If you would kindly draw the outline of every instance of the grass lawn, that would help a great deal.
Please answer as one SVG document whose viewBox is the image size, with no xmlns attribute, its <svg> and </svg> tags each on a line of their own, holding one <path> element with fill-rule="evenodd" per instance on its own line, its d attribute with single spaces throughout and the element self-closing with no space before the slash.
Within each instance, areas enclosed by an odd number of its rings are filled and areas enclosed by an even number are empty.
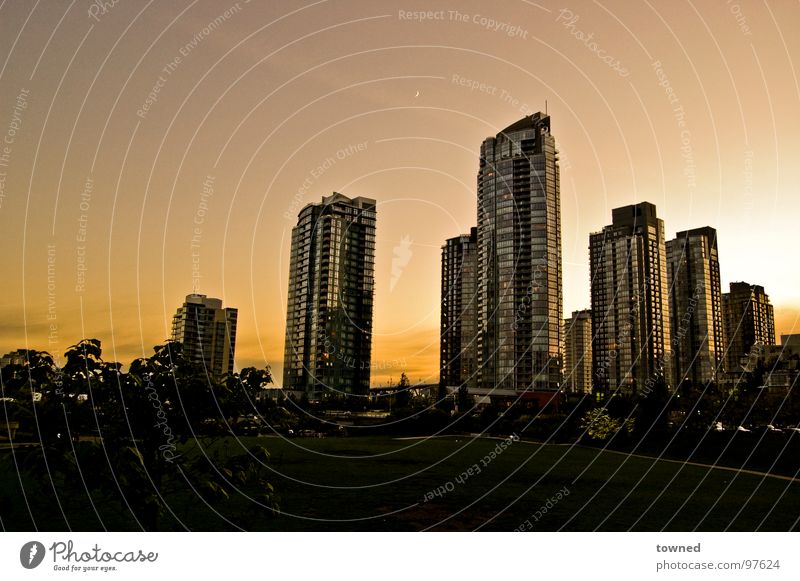
<svg viewBox="0 0 800 581">
<path fill-rule="evenodd" d="M 493 451 L 501 440 L 461 437 L 420 440 L 381 438 L 300 438 L 296 439 L 258 438 L 227 442 L 231 452 L 239 445 L 263 444 L 272 454 L 273 483 L 280 497 L 282 516 L 264 521 L 262 530 L 488 530 L 511 531 L 528 521 L 526 528 L 543 531 L 638 530 L 789 530 L 796 527 L 800 511 L 800 483 L 775 478 L 634 457 L 582 447 L 543 445 L 524 442 L 513 443 L 485 465 L 480 461 Z M 562 498 L 543 514 L 535 514 L 561 490 Z M 458 483 L 455 479 L 476 463 L 480 471 Z"/>
<path fill-rule="evenodd" d="M 237 527 L 266 531 L 433 530 L 464 530 L 511 531 L 521 526 L 534 531 L 625 531 L 693 530 L 782 531 L 797 529 L 800 515 L 800 482 L 630 456 L 587 448 L 516 442 L 498 449 L 499 439 L 454 436 L 423 440 L 369 437 L 333 438 L 228 438 L 216 444 L 227 454 L 237 454 L 254 445 L 263 445 L 271 454 L 271 481 L 280 498 L 281 514 L 275 518 L 251 503 L 244 494 L 231 500 L 231 511 L 219 516 L 190 493 L 169 498 L 177 519 L 168 515 L 162 520 L 164 530 L 182 530 L 179 520 L 192 530 L 226 530 Z M 3 519 L 4 528 L 12 530 L 26 529 L 18 507 Z M 99 529 L 84 513 L 67 517 L 75 529 Z M 7 500 L 17 475 L 0 475 L 0 488 Z M 250 525 L 235 521 L 233 508 L 250 512 Z M 460 475 L 476 464 L 480 471 L 461 479 Z M 480 462 L 495 449 L 502 450 L 493 460 Z M 104 524 L 114 529 L 114 524 L 105 518 Z"/>
</svg>

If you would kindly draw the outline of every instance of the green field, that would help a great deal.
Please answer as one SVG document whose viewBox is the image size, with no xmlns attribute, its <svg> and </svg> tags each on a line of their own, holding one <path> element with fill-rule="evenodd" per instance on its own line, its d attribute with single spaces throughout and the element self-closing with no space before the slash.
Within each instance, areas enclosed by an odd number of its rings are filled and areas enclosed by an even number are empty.
<svg viewBox="0 0 800 581">
<path fill-rule="evenodd" d="M 524 523 L 533 531 L 627 531 L 691 530 L 780 531 L 796 529 L 800 510 L 800 483 L 791 480 L 629 456 L 590 448 L 515 442 L 484 466 L 480 460 L 497 447 L 499 439 L 454 436 L 423 440 L 382 438 L 299 438 L 288 440 L 270 437 L 227 439 L 214 445 L 228 454 L 238 454 L 254 444 L 265 446 L 271 454 L 272 482 L 280 498 L 281 514 L 273 518 L 242 496 L 232 499 L 229 508 L 248 509 L 249 523 L 237 522 L 231 514 L 219 516 L 191 494 L 177 494 L 169 498 L 174 513 L 161 521 L 165 530 L 229 530 L 238 527 L 267 531 L 432 530 L 469 530 L 512 531 Z M 87 512 L 86 503 L 73 498 L 65 511 L 73 529 L 103 529 Z M 18 504 L 4 519 L 4 529 L 26 528 L 22 507 Z M 129 528 L 121 521 L 106 517 L 102 525 L 109 528 Z M 456 478 L 476 463 L 481 470 L 458 483 Z M 7 493 L 14 481 L 7 472 L 1 481 Z M 537 514 L 561 490 L 561 498 Z M 69 514 L 70 507 L 80 507 L 80 514 Z"/>
</svg>

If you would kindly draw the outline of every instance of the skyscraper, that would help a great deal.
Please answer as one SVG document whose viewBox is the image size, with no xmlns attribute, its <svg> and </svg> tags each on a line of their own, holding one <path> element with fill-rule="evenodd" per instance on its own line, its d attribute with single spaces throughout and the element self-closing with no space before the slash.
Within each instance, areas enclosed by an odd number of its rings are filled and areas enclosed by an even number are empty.
<svg viewBox="0 0 800 581">
<path fill-rule="evenodd" d="M 174 316 L 172 324 L 172 340 L 182 343 L 184 355 L 194 362 L 203 365 L 209 374 L 217 377 L 233 373 L 238 312 L 237 308 L 222 308 L 222 300 L 199 294 L 189 294 Z"/>
<path fill-rule="evenodd" d="M 300 211 L 297 224 L 292 231 L 284 367 L 284 389 L 306 390 L 313 398 L 326 391 L 341 394 L 368 395 L 370 379 L 374 273 L 376 200 L 360 197 L 352 199 L 334 192 L 319 203 L 307 205 Z"/>
<path fill-rule="evenodd" d="M 612 224 L 590 235 L 590 253 L 594 391 L 602 397 L 616 393 L 627 395 L 647 395 L 661 378 L 670 383 L 671 361 L 668 282 L 663 220 L 658 219 L 654 204 L 644 203 L 613 209 Z"/>
<path fill-rule="evenodd" d="M 8 365 L 23 366 L 28 363 L 29 355 L 26 349 L 18 349 L 7 354 L 0 358 L 0 370 Z"/>
<path fill-rule="evenodd" d="M 676 233 L 676 238 L 666 243 L 669 280 L 674 383 L 676 387 L 687 381 L 700 386 L 715 381 L 724 369 L 725 335 L 716 229 L 705 227 Z"/>
<path fill-rule="evenodd" d="M 442 249 L 441 280 L 440 379 L 443 386 L 464 386 L 471 388 L 477 385 L 478 360 L 477 353 L 478 340 L 477 275 L 478 266 L 477 249 L 477 228 L 472 228 L 469 234 L 464 234 L 447 240 Z"/>
<path fill-rule="evenodd" d="M 773 308 L 763 286 L 751 285 L 745 282 L 730 283 L 730 292 L 723 295 L 726 334 L 728 341 L 727 371 L 735 373 L 741 372 L 748 362 L 761 356 L 764 346 L 775 344 L 775 329 Z"/>
<path fill-rule="evenodd" d="M 515 122 L 495 136 L 487 138 L 481 146 L 478 179 L 478 259 L 479 269 L 478 300 L 480 333 L 479 346 L 479 383 L 481 387 L 499 387 L 521 391 L 535 389 L 559 389 L 561 381 L 562 276 L 559 167 L 555 140 L 550 131 L 550 117 L 540 112 Z"/>
<path fill-rule="evenodd" d="M 564 388 L 569 393 L 581 395 L 592 393 L 592 349 L 591 310 L 582 310 L 573 312 L 571 317 L 564 320 Z"/>
</svg>

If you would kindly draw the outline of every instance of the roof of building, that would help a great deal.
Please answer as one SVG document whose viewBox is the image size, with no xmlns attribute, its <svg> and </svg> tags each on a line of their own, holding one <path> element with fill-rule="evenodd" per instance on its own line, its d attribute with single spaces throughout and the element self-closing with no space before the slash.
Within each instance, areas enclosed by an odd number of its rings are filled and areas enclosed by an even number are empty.
<svg viewBox="0 0 800 581">
<path fill-rule="evenodd" d="M 506 134 L 521 131 L 535 129 L 540 123 L 544 123 L 549 129 L 550 119 L 548 115 L 539 112 L 525 117 L 513 123 L 500 132 Z"/>
</svg>

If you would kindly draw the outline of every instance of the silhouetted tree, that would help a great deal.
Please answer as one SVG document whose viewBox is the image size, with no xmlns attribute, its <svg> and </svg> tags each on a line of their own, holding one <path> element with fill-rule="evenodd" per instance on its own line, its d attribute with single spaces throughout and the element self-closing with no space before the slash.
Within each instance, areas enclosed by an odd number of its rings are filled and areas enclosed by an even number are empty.
<svg viewBox="0 0 800 581">
<path fill-rule="evenodd" d="M 469 395 L 468 388 L 464 385 L 459 387 L 457 394 L 457 404 L 459 413 L 463 414 L 471 411 L 474 405 L 474 398 Z"/>
<path fill-rule="evenodd" d="M 646 393 L 642 393 L 638 399 L 633 415 L 635 422 L 634 437 L 641 438 L 647 434 L 649 438 L 663 436 L 668 430 L 669 411 L 672 400 L 664 377 L 659 377 Z"/>
<path fill-rule="evenodd" d="M 395 410 L 403 410 L 409 407 L 411 402 L 411 384 L 405 372 L 402 372 L 396 389 L 394 393 L 394 406 Z"/>
<path fill-rule="evenodd" d="M 133 529 L 158 530 L 164 513 L 170 512 L 173 520 L 179 519 L 167 499 L 180 495 L 189 499 L 195 490 L 211 505 L 231 504 L 226 501 L 243 490 L 264 510 L 253 510 L 252 503 L 233 503 L 241 508 L 241 522 L 251 522 L 254 517 L 277 510 L 276 496 L 266 478 L 267 451 L 259 446 L 238 454 L 210 454 L 220 439 L 201 437 L 201 429 L 207 421 L 226 423 L 223 409 L 241 415 L 244 403 L 240 395 L 252 396 L 272 380 L 268 368 L 259 371 L 249 367 L 243 379 L 236 375 L 218 379 L 208 376 L 203 368 L 186 359 L 179 343 L 169 342 L 155 347 L 153 355 L 133 361 L 127 374 L 122 372 L 120 364 L 103 361 L 100 340 L 85 339 L 67 349 L 63 368 L 58 367 L 49 353 L 28 351 L 25 365 L 3 370 L 1 386 L 20 399 L 15 410 L 27 423 L 41 446 L 19 457 L 30 486 L 41 489 L 33 497 L 54 501 L 58 498 L 88 498 L 93 509 L 134 521 Z"/>
</svg>

